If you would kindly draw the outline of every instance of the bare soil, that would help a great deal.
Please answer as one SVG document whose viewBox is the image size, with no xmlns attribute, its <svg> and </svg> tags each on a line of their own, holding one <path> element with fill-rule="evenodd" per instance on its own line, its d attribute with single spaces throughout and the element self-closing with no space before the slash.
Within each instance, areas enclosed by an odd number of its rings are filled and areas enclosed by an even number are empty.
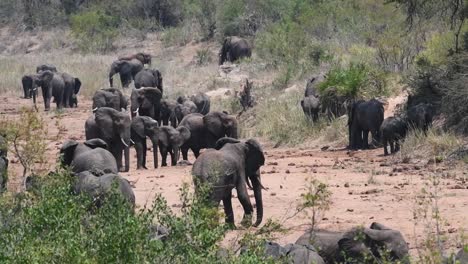
<svg viewBox="0 0 468 264">
<path fill-rule="evenodd" d="M 418 249 L 426 236 L 423 219 L 414 219 L 414 213 L 422 188 L 427 188 L 430 176 L 436 174 L 441 180 L 438 205 L 443 220 L 441 228 L 444 248 L 454 250 L 460 246 L 460 236 L 467 232 L 468 220 L 468 186 L 466 170 L 447 164 L 428 164 L 427 161 L 408 164 L 394 164 L 394 157 L 384 157 L 382 149 L 352 152 L 342 149 L 330 149 L 284 148 L 275 149 L 268 142 L 264 142 L 267 163 L 262 168 L 262 183 L 268 190 L 264 192 L 264 224 L 269 217 L 280 223 L 288 230 L 286 234 L 277 234 L 279 243 L 293 243 L 307 228 L 310 220 L 302 214 L 295 215 L 297 206 L 301 200 L 301 194 L 305 192 L 307 179 L 314 178 L 327 184 L 332 193 L 330 210 L 320 217 L 319 229 L 342 230 L 358 225 L 368 226 L 373 222 L 378 222 L 401 231 L 409 244 L 412 255 L 416 255 Z M 122 175 L 133 183 L 138 205 L 142 206 L 151 202 L 156 193 L 161 193 L 167 200 L 176 212 L 180 209 L 179 190 L 183 182 L 191 182 L 191 166 L 179 166 L 145 170 L 136 170 L 136 156 L 132 148 L 131 163 L 131 171 Z M 50 169 L 55 166 L 59 149 L 63 142 L 69 139 L 84 141 L 84 122 L 91 114 L 91 102 L 80 97 L 79 109 L 66 109 L 59 120 L 54 111 L 43 113 L 43 105 L 39 104 L 39 110 L 48 126 L 48 144 L 47 155 Z M 32 101 L 11 97 L 0 97 L 0 118 L 18 118 L 21 106 L 31 107 Z M 235 230 L 228 235 L 224 243 L 235 245 L 238 237 L 247 230 Z M 236 220 L 238 226 L 243 213 L 239 202 L 234 197 L 233 202 Z M 20 175 L 21 168 L 17 161 L 10 154 L 11 166 L 10 174 Z M 21 182 L 19 177 L 10 176 L 9 190 L 17 190 Z M 58 136 L 57 119 L 59 125 L 67 128 Z M 148 169 L 152 167 L 152 161 L 150 157 Z M 194 162 L 194 157 L 190 156 L 190 161 Z M 442 178 L 443 174 L 451 177 Z"/>
</svg>

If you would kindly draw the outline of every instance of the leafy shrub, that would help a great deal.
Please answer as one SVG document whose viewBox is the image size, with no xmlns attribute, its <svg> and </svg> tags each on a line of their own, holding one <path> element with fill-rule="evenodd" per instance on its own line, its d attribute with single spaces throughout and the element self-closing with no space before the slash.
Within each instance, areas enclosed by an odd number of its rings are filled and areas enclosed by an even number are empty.
<svg viewBox="0 0 468 264">
<path fill-rule="evenodd" d="M 106 14 L 98 10 L 94 11 L 89 11 L 71 16 L 71 27 L 72 33 L 76 39 L 79 47 L 83 51 L 87 52 L 94 51 L 110 51 L 113 47 L 113 42 L 118 34 L 117 28 L 119 25 L 119 19 L 115 17 Z"/>
<path fill-rule="evenodd" d="M 169 46 L 183 46 L 187 44 L 192 40 L 193 36 L 193 34 L 190 26 L 189 25 L 185 25 L 182 27 L 172 28 L 168 28 L 163 31 L 162 37 L 162 41 L 164 45 L 164 46 L 168 47 Z"/>
<path fill-rule="evenodd" d="M 204 48 L 196 51 L 195 61 L 196 65 L 201 66 L 207 65 L 209 63 L 213 61 L 213 55 L 209 49 L 210 48 Z"/>
</svg>

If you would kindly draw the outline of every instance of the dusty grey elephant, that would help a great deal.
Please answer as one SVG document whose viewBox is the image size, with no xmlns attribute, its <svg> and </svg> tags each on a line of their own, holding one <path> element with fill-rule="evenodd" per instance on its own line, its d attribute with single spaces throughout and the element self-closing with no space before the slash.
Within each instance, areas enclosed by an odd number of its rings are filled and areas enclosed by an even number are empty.
<svg viewBox="0 0 468 264">
<path fill-rule="evenodd" d="M 63 96 L 63 106 L 66 107 L 72 108 L 74 107 L 74 103 L 76 96 L 79 92 L 82 84 L 80 79 L 72 76 L 67 73 L 63 73 L 61 74 L 65 84 Z"/>
<path fill-rule="evenodd" d="M 174 100 L 168 99 L 164 99 L 162 100 L 161 101 L 161 118 L 162 124 L 166 126 L 169 125 L 169 121 L 172 127 L 176 128 L 178 123 L 175 111 L 175 109 L 178 103 Z"/>
<path fill-rule="evenodd" d="M 162 126 L 157 129 L 158 133 L 158 144 L 160 152 L 162 158 L 162 162 L 161 166 L 167 166 L 167 155 L 170 154 L 171 158 L 171 165 L 176 166 L 179 158 L 180 148 L 186 141 L 190 139 L 190 131 L 186 127 L 182 126 L 175 128 L 168 126 Z"/>
<path fill-rule="evenodd" d="M 97 176 L 92 173 L 88 171 L 85 171 L 75 174 L 75 181 L 73 185 L 73 189 L 76 194 L 85 194 L 91 197 L 94 203 L 97 207 L 101 207 L 103 203 L 105 203 L 106 198 L 113 193 L 115 188 L 116 192 L 130 204 L 133 209 L 135 206 L 135 196 L 132 188 L 129 182 L 125 179 L 119 175 L 114 173 L 106 174 Z"/>
<path fill-rule="evenodd" d="M 129 159 L 129 148 L 132 143 L 131 138 L 131 119 L 127 112 L 121 112 L 111 108 L 103 107 L 96 110 L 95 114 L 89 117 L 85 124 L 85 132 L 87 140 L 99 138 L 105 141 L 109 150 L 114 156 L 120 171 L 128 172 L 130 164 Z M 125 167 L 122 166 L 122 152 L 124 152 L 125 162 Z"/>
<path fill-rule="evenodd" d="M 55 101 L 57 105 L 57 109 L 61 109 L 64 105 L 65 82 L 62 76 L 62 74 L 46 70 L 36 74 L 23 76 L 22 81 L 24 90 L 29 90 L 29 97 L 32 97 L 34 105 L 37 110 L 36 99 L 38 86 L 42 88 L 42 94 L 44 99 L 45 111 L 49 111 L 51 98 L 54 97 Z M 25 91 L 25 96 L 27 95 Z"/>
<path fill-rule="evenodd" d="M 198 92 L 190 97 L 190 100 L 195 104 L 197 108 L 197 112 L 203 115 L 205 115 L 209 113 L 210 111 L 210 97 L 206 94 L 202 92 Z"/>
<path fill-rule="evenodd" d="M 248 57 L 251 57 L 252 49 L 248 41 L 242 38 L 234 36 L 226 37 L 223 42 L 222 47 L 219 53 L 219 65 L 221 65 L 227 61 L 231 62 L 235 62 L 240 59 Z"/>
<path fill-rule="evenodd" d="M 433 105 L 429 103 L 421 103 L 411 107 L 407 110 L 407 116 L 409 124 L 412 128 L 415 128 L 423 130 L 426 133 L 429 127 L 431 126 L 433 118 L 435 113 L 435 109 Z"/>
<path fill-rule="evenodd" d="M 161 113 L 160 114 L 161 109 L 161 105 L 160 100 L 161 102 L 162 95 L 161 91 L 157 88 L 146 87 L 144 88 L 136 89 L 132 89 L 131 98 L 130 96 L 131 106 L 131 114 L 134 118 L 137 114 L 141 116 L 148 116 L 154 119 L 160 123 Z"/>
<path fill-rule="evenodd" d="M 127 88 L 134 79 L 136 74 L 144 68 L 143 64 L 140 60 L 136 59 L 130 60 L 117 60 L 112 63 L 110 68 L 109 75 L 109 81 L 110 87 L 113 87 L 113 76 L 119 72 L 121 83 L 123 88 Z"/>
<path fill-rule="evenodd" d="M 368 139 L 369 131 L 372 135 L 372 144 L 377 146 L 380 142 L 380 128 L 384 119 L 384 108 L 382 103 L 376 99 L 372 99 L 368 101 L 360 100 L 354 103 L 351 108 L 348 116 L 349 138 L 349 147 L 352 149 L 369 149 L 369 144 Z"/>
<path fill-rule="evenodd" d="M 6 156 L 0 156 L 0 193 L 2 193 L 7 190 L 8 174 L 8 169 L 9 161 Z"/>
<path fill-rule="evenodd" d="M 107 150 L 108 146 L 102 139 L 92 139 L 82 143 L 71 140 L 64 143 L 60 150 L 62 164 L 70 167 L 73 172 L 77 173 L 85 171 L 90 171 L 96 174 L 117 173 L 118 169 L 116 161 L 113 155 Z"/>
<path fill-rule="evenodd" d="M 57 69 L 55 65 L 49 64 L 43 64 L 36 67 L 36 73 L 41 73 L 39 72 L 46 71 L 57 72 Z"/>
<path fill-rule="evenodd" d="M 157 152 L 158 148 L 158 122 L 150 117 L 144 116 L 138 116 L 133 118 L 131 126 L 131 138 L 135 144 L 135 148 L 137 155 L 137 169 L 147 169 L 146 165 L 147 143 L 147 137 L 151 140 L 153 148 L 154 168 L 158 168 L 158 156 Z"/>
<path fill-rule="evenodd" d="M 162 75 L 159 70 L 151 69 L 143 69 L 135 75 L 134 82 L 135 88 L 140 89 L 138 88 L 147 87 L 151 87 L 158 88 L 163 94 L 163 80 Z"/>
<path fill-rule="evenodd" d="M 345 232 L 335 232 L 325 231 L 307 232 L 300 237 L 295 244 L 306 245 L 312 245 L 319 250 L 319 255 L 324 259 L 326 263 L 378 263 L 383 258 L 392 261 L 401 261 L 408 264 L 408 245 L 400 232 L 389 228 L 381 224 L 373 222 L 369 228 L 357 227 Z M 388 255 L 382 256 L 381 254 L 384 250 L 388 250 Z"/>
<path fill-rule="evenodd" d="M 288 244 L 284 246 L 279 245 L 278 243 L 272 242 L 266 242 L 263 246 L 263 252 L 265 256 L 274 260 L 281 261 L 280 263 L 301 264 L 325 264 L 324 260 L 318 255 L 317 250 L 313 246 L 309 245 Z M 241 248 L 241 254 L 244 254 L 249 248 Z"/>
<path fill-rule="evenodd" d="M 193 101 L 186 99 L 182 100 L 181 98 L 183 97 L 180 97 L 177 101 L 179 102 L 178 103 L 175 107 L 174 111 L 178 122 L 180 123 L 184 117 L 188 115 L 189 114 L 198 112 L 198 109 L 196 105 Z"/>
<path fill-rule="evenodd" d="M 317 89 L 317 85 L 319 81 L 319 77 L 312 77 L 312 78 L 307 80 L 305 92 L 304 97 L 312 96 L 317 97 L 319 97 L 319 94 Z"/>
<path fill-rule="evenodd" d="M 384 151 L 384 156 L 389 155 L 388 150 L 388 145 L 390 145 L 390 153 L 394 153 L 400 151 L 400 141 L 404 139 L 406 135 L 408 128 L 408 123 L 405 117 L 387 117 L 383 122 L 380 128 L 380 132 L 382 140 Z"/>
<path fill-rule="evenodd" d="M 247 190 L 247 185 L 253 187 L 257 212 L 256 222 L 252 225 L 257 226 L 262 222 L 263 214 L 262 185 L 260 179 L 260 167 L 264 165 L 265 159 L 261 145 L 256 140 L 252 139 L 241 141 L 231 138 L 222 138 L 216 142 L 216 149 L 209 149 L 205 151 L 198 157 L 193 166 L 192 171 L 196 192 L 205 185 L 208 189 L 209 200 L 213 206 L 217 207 L 222 200 L 227 224 L 234 226 L 234 217 L 231 199 L 232 197 L 232 189 L 236 188 L 238 198 L 241 203 L 244 210 L 244 216 L 241 222 L 242 226 L 250 226 L 252 220 L 253 208 Z"/>
<path fill-rule="evenodd" d="M 142 52 L 139 52 L 139 53 L 128 55 L 126 55 L 118 57 L 118 60 L 125 60 L 129 61 L 135 59 L 139 60 L 142 64 L 146 64 L 151 65 L 152 61 L 152 57 L 150 54 Z"/>
<path fill-rule="evenodd" d="M 32 93 L 36 91 L 38 84 L 38 80 L 34 79 L 36 78 L 34 74 L 32 75 L 24 75 L 22 78 L 22 86 L 24 95 L 23 98 L 26 99 L 31 99 L 32 97 Z"/>
<path fill-rule="evenodd" d="M 109 88 L 105 89 L 101 89 L 96 91 L 92 98 L 93 102 L 92 107 L 94 113 L 98 108 L 105 107 L 109 107 L 114 109 L 118 111 L 127 110 L 128 106 L 128 98 L 122 93 L 120 89 L 114 88 Z"/>
<path fill-rule="evenodd" d="M 305 115 L 309 118 L 313 120 L 315 122 L 317 122 L 319 118 L 320 106 L 320 99 L 312 95 L 310 95 L 301 100 L 301 106 Z"/>
<path fill-rule="evenodd" d="M 198 157 L 201 149 L 208 148 L 214 148 L 217 140 L 225 136 L 234 138 L 238 138 L 238 123 L 235 117 L 222 112 L 218 112 L 211 112 L 204 116 L 198 113 L 186 115 L 179 125 L 179 126 L 183 126 L 189 129 L 191 135 L 189 140 L 181 146 L 182 155 L 184 160 L 188 161 L 188 150 L 191 149 L 195 156 Z"/>
</svg>

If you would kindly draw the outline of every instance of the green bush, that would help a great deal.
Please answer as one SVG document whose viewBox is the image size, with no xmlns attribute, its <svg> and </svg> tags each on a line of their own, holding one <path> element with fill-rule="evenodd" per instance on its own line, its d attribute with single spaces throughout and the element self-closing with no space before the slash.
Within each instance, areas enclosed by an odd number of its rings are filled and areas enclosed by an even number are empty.
<svg viewBox="0 0 468 264">
<path fill-rule="evenodd" d="M 119 19 L 104 13 L 98 10 L 94 11 L 88 11 L 71 16 L 71 30 L 73 35 L 77 41 L 79 47 L 83 52 L 100 51 L 105 52 L 111 50 L 113 47 L 113 42 L 118 35 Z"/>
</svg>

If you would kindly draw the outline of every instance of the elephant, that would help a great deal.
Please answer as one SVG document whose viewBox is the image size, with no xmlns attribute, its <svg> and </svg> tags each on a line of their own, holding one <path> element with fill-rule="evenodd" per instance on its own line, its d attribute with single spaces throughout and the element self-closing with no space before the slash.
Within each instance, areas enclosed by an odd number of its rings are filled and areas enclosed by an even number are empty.
<svg viewBox="0 0 468 264">
<path fill-rule="evenodd" d="M 70 100 L 71 106 L 73 108 L 78 108 L 78 98 L 76 94 L 73 94 L 71 98 L 71 102 Z"/>
<path fill-rule="evenodd" d="M 188 161 L 188 149 L 191 149 L 195 156 L 198 157 L 202 148 L 211 148 L 215 147 L 216 141 L 221 138 L 227 136 L 227 137 L 236 138 L 238 137 L 238 123 L 235 117 L 222 112 L 214 112 L 211 112 L 204 116 L 198 113 L 190 114 L 184 117 L 184 118 L 179 124 L 179 126 L 183 126 L 189 129 L 190 133 L 190 139 L 181 146 L 181 149 L 183 160 Z"/>
<path fill-rule="evenodd" d="M 119 73 L 121 82 L 123 88 L 127 88 L 134 79 L 136 74 L 141 71 L 144 67 L 143 63 L 137 59 L 133 59 L 131 60 L 117 60 L 112 63 L 110 68 L 109 75 L 109 81 L 110 87 L 113 87 L 113 75 Z"/>
<path fill-rule="evenodd" d="M 38 81 L 35 79 L 35 75 L 24 75 L 22 78 L 22 85 L 24 96 L 23 98 L 26 99 L 31 99 L 32 93 L 34 91 L 37 89 L 37 85 Z"/>
<path fill-rule="evenodd" d="M 137 114 L 141 116 L 148 116 L 154 119 L 160 123 L 161 115 L 160 110 L 161 112 L 161 105 L 160 100 L 161 102 L 162 94 L 158 88 L 146 87 L 144 88 L 136 89 L 132 89 L 131 98 L 130 97 L 131 105 L 131 114 L 134 118 Z"/>
<path fill-rule="evenodd" d="M 190 132 L 187 127 L 181 126 L 175 128 L 168 126 L 162 126 L 157 129 L 158 133 L 158 144 L 160 152 L 162 159 L 161 167 L 167 166 L 167 156 L 169 152 L 171 159 L 171 165 L 173 166 L 177 165 L 177 162 L 179 158 L 180 148 L 184 143 L 190 139 Z"/>
<path fill-rule="evenodd" d="M 61 109 L 64 105 L 64 101 L 65 81 L 60 73 L 56 73 L 46 70 L 34 75 L 25 78 L 30 78 L 27 83 L 32 86 L 29 86 L 30 96 L 32 96 L 34 105 L 37 110 L 36 101 L 37 87 L 41 87 L 42 93 L 44 99 L 45 111 L 49 111 L 51 98 L 54 97 L 57 107 L 57 109 Z"/>
<path fill-rule="evenodd" d="M 79 78 L 76 78 L 67 73 L 62 73 L 62 77 L 65 83 L 63 98 L 63 103 L 64 107 L 68 107 L 73 108 L 74 106 L 74 95 L 76 99 L 76 96 L 79 92 L 82 84 Z"/>
<path fill-rule="evenodd" d="M 113 88 L 108 88 L 102 89 L 96 91 L 92 98 L 93 102 L 92 107 L 94 113 L 98 108 L 105 107 L 109 107 L 114 109 L 118 111 L 127 110 L 128 106 L 128 99 L 119 89 Z"/>
<path fill-rule="evenodd" d="M 135 54 L 122 56 L 118 57 L 118 60 L 124 60 L 129 61 L 135 59 L 139 60 L 142 64 L 146 64 L 151 65 L 152 61 L 152 57 L 150 54 L 142 52 L 140 52 Z"/>
<path fill-rule="evenodd" d="M 51 64 L 43 64 L 36 67 L 36 73 L 41 73 L 39 72 L 46 71 L 57 72 L 57 70 L 56 66 L 55 66 Z"/>
<path fill-rule="evenodd" d="M 369 228 L 359 227 L 353 228 L 345 232 L 317 231 L 308 231 L 297 239 L 296 244 L 303 245 L 312 245 L 319 250 L 319 255 L 324 259 L 325 263 L 376 263 L 380 263 L 380 260 L 384 258 L 391 261 L 400 261 L 403 263 L 409 263 L 408 246 L 404 238 L 400 232 L 389 228 L 381 224 L 374 222 Z M 383 255 L 380 253 L 387 251 L 389 255 Z"/>
<path fill-rule="evenodd" d="M 177 127 L 177 118 L 175 113 L 175 109 L 178 103 L 174 100 L 168 99 L 164 99 L 162 100 L 161 101 L 161 118 L 162 124 L 166 126 L 169 125 L 169 121 L 171 125 L 171 126 L 175 128 Z"/>
<path fill-rule="evenodd" d="M 151 87 L 158 88 L 163 94 L 163 79 L 161 74 L 159 70 L 149 69 L 143 69 L 135 75 L 134 82 L 135 88 L 140 89 L 138 88 L 145 87 Z"/>
<path fill-rule="evenodd" d="M 113 155 L 107 150 L 108 146 L 102 139 L 90 139 L 83 143 L 79 143 L 73 140 L 68 141 L 64 143 L 60 150 L 62 165 L 69 166 L 74 173 L 79 173 L 85 171 L 89 171 L 95 174 L 118 173 L 118 168 L 117 163 Z"/>
<path fill-rule="evenodd" d="M 205 115 L 209 113 L 210 111 L 210 98 L 207 94 L 200 92 L 198 92 L 190 97 L 190 100 L 195 104 L 197 108 L 197 112 L 203 115 Z"/>
<path fill-rule="evenodd" d="M 7 157 L 8 153 L 8 147 L 6 137 L 6 135 L 4 135 L 0 134 L 0 157 Z"/>
<path fill-rule="evenodd" d="M 261 145 L 254 139 L 249 139 L 245 141 L 241 141 L 231 138 L 221 138 L 216 143 L 215 149 L 209 149 L 203 152 L 197 159 L 193 165 L 192 172 L 196 193 L 205 195 L 199 192 L 203 189 L 205 184 L 208 189 L 208 198 L 211 205 L 217 207 L 222 199 L 226 218 L 226 223 L 234 228 L 234 215 L 231 201 L 232 195 L 232 189 L 236 188 L 238 198 L 241 203 L 244 210 L 244 216 L 240 224 L 246 227 L 251 225 L 253 209 L 247 190 L 247 185 L 253 188 L 257 210 L 256 215 L 256 222 L 252 225 L 256 227 L 261 224 L 263 217 L 262 185 L 260 179 L 260 167 L 264 165 L 265 159 Z"/>
<path fill-rule="evenodd" d="M 360 100 L 354 103 L 351 108 L 348 117 L 349 139 L 349 145 L 350 149 L 369 149 L 368 136 L 369 132 L 371 132 L 374 146 L 380 142 L 380 128 L 384 119 L 384 108 L 382 103 L 374 98 L 369 101 Z"/>
<path fill-rule="evenodd" d="M 177 104 L 175 107 L 174 111 L 178 122 L 180 123 L 185 116 L 192 113 L 197 113 L 198 111 L 197 105 L 192 101 L 190 100 L 186 100 L 182 102 Z M 179 102 L 181 101 L 179 100 L 178 100 Z"/>
<path fill-rule="evenodd" d="M 431 126 L 435 111 L 433 105 L 429 103 L 421 103 L 411 107 L 407 110 L 407 116 L 409 124 L 412 128 L 422 129 L 425 134 L 430 126 Z"/>
<path fill-rule="evenodd" d="M 383 122 L 380 128 L 380 133 L 382 138 L 382 142 L 384 150 L 384 154 L 385 156 L 389 155 L 387 147 L 390 145 L 390 153 L 394 153 L 399 151 L 400 147 L 400 140 L 404 139 L 407 132 L 408 126 L 406 118 L 402 117 L 387 117 Z"/>
<path fill-rule="evenodd" d="M 151 141 L 153 146 L 154 168 L 158 168 L 158 157 L 157 153 L 158 143 L 158 122 L 150 117 L 144 116 L 138 116 L 133 118 L 131 126 L 131 138 L 135 144 L 135 148 L 137 155 L 137 169 L 147 169 L 146 164 L 147 142 L 146 138 L 148 137 Z"/>
<path fill-rule="evenodd" d="M 305 92 L 304 97 L 313 96 L 318 98 L 319 96 L 318 92 L 316 88 L 317 83 L 318 81 L 318 77 L 312 77 L 311 79 L 307 80 Z"/>
<path fill-rule="evenodd" d="M 301 106 L 306 117 L 310 118 L 315 122 L 317 122 L 319 117 L 320 107 L 320 100 L 316 97 L 312 95 L 310 95 L 301 100 Z"/>
<path fill-rule="evenodd" d="M 120 112 L 114 109 L 107 107 L 101 107 L 89 118 L 87 120 L 85 124 L 85 132 L 87 140 L 99 138 L 105 141 L 109 150 L 115 158 L 118 167 L 120 171 L 127 172 L 129 171 L 129 148 L 132 142 L 131 139 L 131 120 L 127 112 Z M 122 151 L 124 151 L 125 163 L 125 167 L 122 166 Z"/>
<path fill-rule="evenodd" d="M 252 49 L 249 43 L 245 39 L 238 37 L 234 36 L 230 36 L 225 38 L 221 49 L 219 53 L 219 65 L 221 65 L 227 61 L 231 62 L 235 62 L 240 59 L 247 57 L 250 58 L 252 53 Z"/>
<path fill-rule="evenodd" d="M 0 156 L 0 193 L 4 192 L 5 191 L 7 187 L 8 177 L 8 169 L 9 161 L 6 156 Z"/>
<path fill-rule="evenodd" d="M 73 185 L 73 189 L 76 194 L 85 194 L 91 197 L 96 207 L 101 207 L 105 201 L 106 197 L 110 196 L 114 192 L 114 188 L 116 189 L 118 194 L 128 202 L 131 206 L 131 208 L 135 208 L 135 195 L 129 182 L 118 174 L 112 173 L 97 176 L 92 173 L 88 171 L 83 171 L 75 174 L 75 181 Z M 117 185 L 113 184 L 117 183 Z"/>
<path fill-rule="evenodd" d="M 313 246 L 309 245 L 288 244 L 284 246 L 279 245 L 278 243 L 272 242 L 264 242 L 264 255 L 270 259 L 281 261 L 283 261 L 279 263 L 302 264 L 311 264 L 309 263 L 318 264 L 325 264 L 324 260 L 318 255 L 317 251 Z M 241 250 L 241 254 L 245 253 L 246 249 L 242 248 Z"/>
<path fill-rule="evenodd" d="M 455 258 L 457 262 L 458 260 L 460 264 L 464 264 L 468 263 L 468 250 L 461 248 L 463 249 L 460 249 Z"/>
</svg>

